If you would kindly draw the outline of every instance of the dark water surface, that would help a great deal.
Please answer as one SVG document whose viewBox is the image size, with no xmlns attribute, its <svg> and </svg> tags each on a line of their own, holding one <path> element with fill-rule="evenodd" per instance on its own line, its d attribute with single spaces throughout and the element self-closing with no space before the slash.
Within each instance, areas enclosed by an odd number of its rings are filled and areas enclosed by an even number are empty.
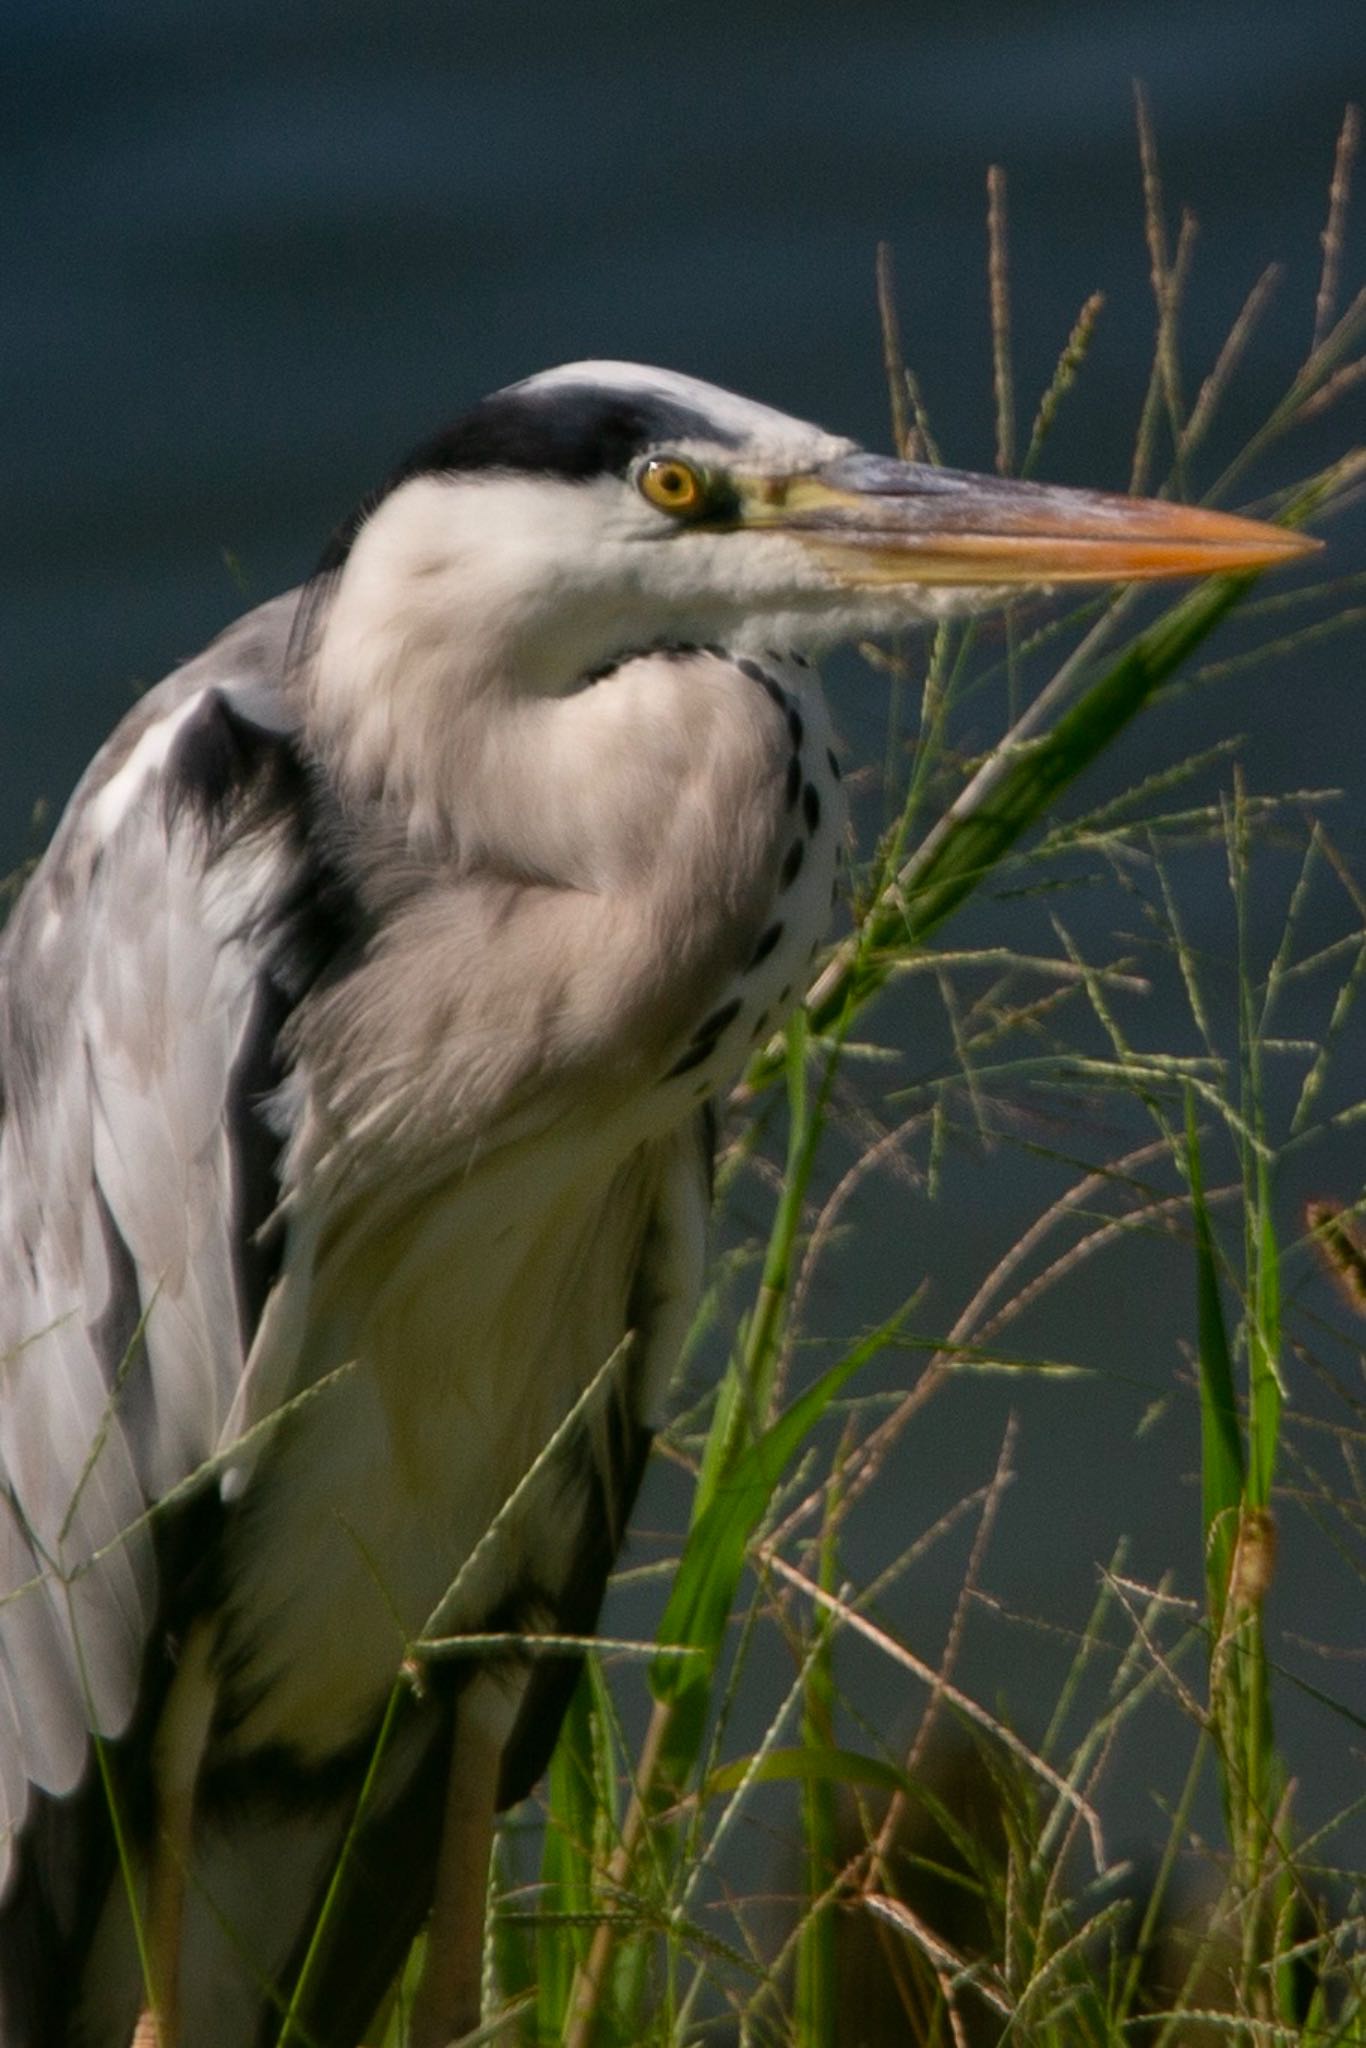
<svg viewBox="0 0 1366 2048">
<path fill-rule="evenodd" d="M 1025 423 L 1081 299 L 1099 285 L 1109 298 L 1090 364 L 1043 468 L 1062 479 L 1123 486 L 1153 337 L 1129 81 L 1148 82 L 1171 200 L 1194 205 L 1202 231 L 1184 338 L 1197 377 L 1264 263 L 1286 262 L 1285 292 L 1231 397 L 1223 434 L 1232 447 L 1289 381 L 1309 339 L 1328 167 L 1344 100 L 1366 90 L 1366 28 L 1360 6 L 1316 4 L 931 5 L 698 0 L 686 7 L 447 0 L 445 6 L 10 0 L 0 15 L 0 389 L 5 483 L 0 491 L 0 872 L 30 846 L 33 797 L 62 799 L 101 735 L 134 695 L 243 608 L 304 574 L 334 522 L 405 446 L 483 391 L 552 362 L 587 355 L 639 357 L 701 374 L 885 446 L 886 412 L 871 276 L 878 238 L 895 245 L 906 337 L 950 459 L 982 467 L 993 454 L 982 213 L 986 164 L 1009 170 L 1018 380 Z M 1138 1571 L 1177 1566 L 1189 1591 L 1199 1571 L 1190 1415 L 1139 1441 L 1136 1421 L 1174 1378 L 1177 1334 L 1189 1328 L 1188 1269 L 1163 1248 L 1120 1259 L 1032 1344 L 1103 1366 L 1102 1380 L 1058 1389 L 978 1382 L 928 1415 L 862 1543 L 870 1571 L 990 1468 L 1007 1407 L 1023 1409 L 1022 1471 L 986 1581 L 1011 1604 L 1077 1624 L 1119 1531 L 1134 1532 Z M 1122 766 L 1135 775 L 1231 729 L 1246 731 L 1255 787 L 1354 785 L 1340 836 L 1362 851 L 1361 652 L 1344 641 L 1272 688 L 1254 676 L 1133 735 Z M 1008 1155 L 957 1162 L 940 1211 L 901 1193 L 869 1208 L 864 1262 L 822 1306 L 827 1327 L 847 1329 L 933 1271 L 925 1328 L 939 1329 L 1034 1209 L 1039 1188 Z M 969 1644 L 967 1677 L 992 1695 L 1008 1645 L 1013 1697 L 1026 1726 L 1037 1721 L 1052 1649 L 1032 1631 Z M 1344 1608 L 1360 1585 L 1290 1545 L 1284 1570 L 1305 1634 L 1361 1639 Z M 902 1587 L 888 1611 L 932 1659 L 962 1548 Z M 837 711 L 856 755 L 881 749 L 885 712 L 864 672 L 843 670 Z M 1218 864 L 1208 864 L 1190 918 L 1200 938 L 1228 932 Z M 1302 1744 L 1337 1753 L 1341 1731 L 1289 1701 L 1285 1724 Z M 914 1034 L 941 1029 L 923 996 L 904 1005 L 908 1073 L 929 1062 Z M 1317 1171 L 1348 1197 L 1361 1181 L 1360 1138 Z M 867 1675 L 889 1731 L 906 1712 L 901 1680 Z M 1344 571 L 1363 563 L 1361 519 L 1336 530 Z M 1343 445 L 1342 427 L 1294 449 L 1305 462 Z M 1052 1130 L 1054 1145 L 1083 1153 L 1105 1134 Z M 1146 1018 L 1144 1043 L 1161 1044 L 1170 1017 Z"/>
</svg>

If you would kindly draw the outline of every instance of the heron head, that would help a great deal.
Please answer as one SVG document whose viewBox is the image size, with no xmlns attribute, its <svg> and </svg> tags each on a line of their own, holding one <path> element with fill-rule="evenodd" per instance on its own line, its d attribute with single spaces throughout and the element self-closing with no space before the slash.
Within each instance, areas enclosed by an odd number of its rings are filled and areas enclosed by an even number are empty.
<svg viewBox="0 0 1366 2048">
<path fill-rule="evenodd" d="M 800 647 L 990 604 L 1025 586 L 1179 577 L 1258 568 L 1289 559 L 1313 544 L 1285 530 L 1183 505 L 978 476 L 866 454 L 846 439 L 688 377 L 632 364 L 583 362 L 543 373 L 492 395 L 408 459 L 339 535 L 322 566 L 333 618 L 352 648 L 389 638 L 404 659 L 441 649 L 469 675 L 532 691 L 565 691 L 595 666 L 659 639 L 784 641 Z"/>
</svg>

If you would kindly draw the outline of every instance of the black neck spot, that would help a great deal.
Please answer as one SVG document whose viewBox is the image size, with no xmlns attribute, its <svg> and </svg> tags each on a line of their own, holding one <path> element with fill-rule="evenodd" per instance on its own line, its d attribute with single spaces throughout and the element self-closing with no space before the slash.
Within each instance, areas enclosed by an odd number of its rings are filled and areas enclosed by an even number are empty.
<svg viewBox="0 0 1366 2048">
<path fill-rule="evenodd" d="M 714 651 L 689 642 L 652 641 L 625 649 L 598 666 L 584 673 L 579 680 L 586 687 L 604 680 L 633 661 L 653 657 L 683 659 Z"/>
<path fill-rule="evenodd" d="M 783 935 L 784 925 L 780 920 L 769 926 L 761 935 L 748 964 L 748 971 L 757 967 L 770 955 Z"/>
<path fill-rule="evenodd" d="M 729 1001 L 709 1016 L 698 1028 L 693 1037 L 697 1040 L 716 1040 L 740 1012 L 741 1000 L 736 998 Z"/>
</svg>

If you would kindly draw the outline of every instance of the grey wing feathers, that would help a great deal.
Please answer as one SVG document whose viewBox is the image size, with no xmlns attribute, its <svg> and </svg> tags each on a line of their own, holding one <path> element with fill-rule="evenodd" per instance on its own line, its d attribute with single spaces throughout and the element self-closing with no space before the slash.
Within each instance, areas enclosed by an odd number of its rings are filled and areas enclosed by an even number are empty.
<svg viewBox="0 0 1366 2048">
<path fill-rule="evenodd" d="M 261 1192 L 244 1186 L 251 1149 L 242 1119 L 267 1113 L 233 1084 L 272 1005 L 262 1001 L 278 941 L 272 910 L 296 889 L 301 858 L 297 818 L 283 802 L 240 830 L 244 784 L 289 742 L 271 677 L 281 662 L 290 611 L 277 603 L 150 695 L 96 760 L 4 937 L 0 965 L 0 1890 L 33 1788 L 69 1792 L 86 1769 L 89 1727 L 114 1737 L 129 1725 L 158 1594 L 147 1508 L 213 1454 L 240 1375 L 251 1323 L 242 1282 L 242 1237 L 264 1221 Z"/>
</svg>

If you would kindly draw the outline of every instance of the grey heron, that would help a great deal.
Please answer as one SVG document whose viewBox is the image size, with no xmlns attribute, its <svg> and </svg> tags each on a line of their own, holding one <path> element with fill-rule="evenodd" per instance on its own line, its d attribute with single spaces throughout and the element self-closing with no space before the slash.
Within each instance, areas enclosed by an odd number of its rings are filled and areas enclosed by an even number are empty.
<svg viewBox="0 0 1366 2048">
<path fill-rule="evenodd" d="M 703 1274 L 713 1100 L 791 1003 L 828 916 L 843 814 L 833 739 L 812 655 L 829 642 L 983 604 L 1017 586 L 1193 574 L 1284 561 L 1305 545 L 1285 532 L 1207 511 L 931 470 L 863 453 L 847 440 L 688 378 L 629 364 L 579 363 L 491 396 L 404 463 L 340 531 L 305 588 L 255 609 L 138 703 L 95 758 L 8 926 L 0 959 L 0 2030 L 6 2048 L 251 2047 L 271 2040 L 298 1973 L 404 1651 L 439 1611 L 444 1631 L 589 1632 Z M 354 2048 L 428 1912 L 433 1921 L 413 2040 L 434 2048 L 476 2021 L 484 1872 L 495 1810 L 525 1794 L 546 1764 L 577 1664 L 508 1655 L 434 1665 L 403 1702 L 302 1999 L 300 2034 L 323 2048 Z"/>
</svg>

